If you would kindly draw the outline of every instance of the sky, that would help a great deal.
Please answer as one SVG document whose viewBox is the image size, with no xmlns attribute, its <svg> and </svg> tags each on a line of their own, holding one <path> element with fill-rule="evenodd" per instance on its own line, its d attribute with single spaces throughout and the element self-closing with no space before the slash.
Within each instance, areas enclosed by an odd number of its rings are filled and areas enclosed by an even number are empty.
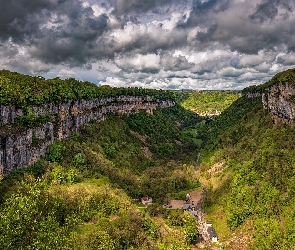
<svg viewBox="0 0 295 250">
<path fill-rule="evenodd" d="M 198 90 L 213 89 L 242 89 L 248 86 L 266 82 L 276 73 L 294 67 L 295 63 L 295 1 L 291 0 L 37 0 L 0 0 L 0 68 L 31 75 L 43 76 L 49 78 L 59 77 L 63 79 L 73 77 L 79 80 L 89 81 L 99 85 L 109 85 L 115 87 L 138 87 L 162 89 L 194 89 Z"/>
</svg>

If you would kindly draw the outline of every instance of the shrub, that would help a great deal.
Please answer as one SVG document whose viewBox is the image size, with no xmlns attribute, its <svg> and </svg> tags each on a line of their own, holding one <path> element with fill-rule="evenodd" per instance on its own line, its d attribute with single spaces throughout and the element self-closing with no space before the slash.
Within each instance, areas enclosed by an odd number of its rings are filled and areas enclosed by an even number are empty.
<svg viewBox="0 0 295 250">
<path fill-rule="evenodd" d="M 45 159 L 51 162 L 56 162 L 61 163 L 61 162 L 63 159 L 63 154 L 66 148 L 65 147 L 60 141 L 56 141 L 56 142 L 50 145 L 49 145 Z"/>
</svg>

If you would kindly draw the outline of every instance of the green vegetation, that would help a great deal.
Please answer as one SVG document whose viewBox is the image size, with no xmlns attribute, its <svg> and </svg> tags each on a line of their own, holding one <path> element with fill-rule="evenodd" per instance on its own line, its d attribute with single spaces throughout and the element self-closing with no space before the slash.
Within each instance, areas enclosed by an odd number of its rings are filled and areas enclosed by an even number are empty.
<svg viewBox="0 0 295 250">
<path fill-rule="evenodd" d="M 222 112 L 226 109 L 236 100 L 241 96 L 240 92 L 228 91 L 193 91 L 188 93 L 188 98 L 182 102 L 182 105 L 185 109 L 193 111 L 201 115 L 205 115 L 206 113 L 210 113 L 218 111 L 218 112 Z"/>
<path fill-rule="evenodd" d="M 92 83 L 79 81 L 73 78 L 69 78 L 65 80 L 61 80 L 60 78 L 48 79 L 46 80 L 42 77 L 34 77 L 13 72 L 6 70 L 0 70 L 0 104 L 9 105 L 14 105 L 21 108 L 24 108 L 28 105 L 40 105 L 46 103 L 62 103 L 84 99 L 89 100 L 97 98 L 112 97 L 120 95 L 143 96 L 149 95 L 154 97 L 156 99 L 175 99 L 175 93 L 170 91 L 156 90 L 136 88 L 112 88 L 108 86 L 103 86 L 99 87 Z"/>
<path fill-rule="evenodd" d="M 194 167 L 196 154 L 198 147 L 183 131 L 187 126 L 201 119 L 195 114 L 184 110 L 179 105 L 168 109 L 155 111 L 154 115 L 143 113 L 135 114 L 129 117 L 110 116 L 103 123 L 84 127 L 80 134 L 73 132 L 69 138 L 50 145 L 46 157 L 28 168 L 15 171 L 7 178 L 0 183 L 0 243 L 2 249 L 189 249 L 189 244 L 195 241 L 197 232 L 196 221 L 185 214 L 181 215 L 182 224 L 174 228 L 179 234 L 167 237 L 162 234 L 170 225 L 159 224 L 157 220 L 165 213 L 161 205 L 168 199 L 180 196 L 189 190 L 200 188 L 200 183 L 196 180 Z M 156 203 L 147 209 L 138 209 L 132 199 L 139 198 L 146 195 L 151 196 Z M 181 114 L 181 119 L 177 119 L 177 114 Z"/>
<path fill-rule="evenodd" d="M 208 214 L 207 218 L 213 221 L 221 242 L 228 242 L 235 237 L 242 237 L 248 249 L 293 249 L 295 245 L 295 169 L 294 143 L 295 137 L 295 128 L 286 124 L 275 124 L 266 110 L 262 107 L 261 97 L 249 99 L 240 96 L 240 92 L 177 92 L 151 91 L 140 89 L 113 89 L 109 87 L 99 87 L 69 79 L 63 81 L 59 79 L 47 80 L 21 76 L 21 81 L 16 81 L 18 74 L 5 71 L 0 73 L 1 91 L 13 83 L 22 86 L 26 83 L 32 94 L 10 94 L 9 89 L 0 96 L 2 104 L 13 103 L 23 108 L 27 104 L 39 104 L 48 102 L 52 93 L 59 93 L 60 99 L 52 99 L 57 103 L 61 101 L 93 98 L 120 94 L 137 95 L 152 93 L 156 96 L 173 98 L 183 103 L 170 108 L 156 110 L 153 115 L 145 113 L 134 114 L 127 117 L 109 116 L 107 120 L 99 124 L 94 123 L 82 129 L 80 134 L 73 132 L 69 138 L 50 145 L 46 157 L 29 167 L 14 172 L 0 183 L 0 244 L 3 249 L 165 249 L 188 250 L 191 243 L 195 242 L 197 234 L 197 221 L 187 213 L 179 210 L 167 210 L 161 205 L 171 199 L 182 198 L 191 190 L 200 188 L 200 182 L 196 179 L 195 162 L 200 151 L 199 165 L 201 179 L 208 186 L 204 207 Z M 260 87 L 246 88 L 245 92 L 260 92 L 275 83 L 294 82 L 294 69 L 276 75 L 271 81 Z M 30 109 L 26 109 L 24 116 L 17 120 L 20 126 L 31 127 L 47 121 L 48 117 L 35 117 Z M 154 204 L 147 207 L 137 207 L 142 196 L 152 196 Z M 223 113 L 213 119 L 202 118 L 194 112 L 202 114 L 216 110 Z M 34 84 L 40 84 L 43 93 L 38 98 L 37 89 Z M 80 93 L 74 84 L 80 84 L 86 92 Z M 39 141 L 33 138 L 33 146 L 38 147 Z"/>
<path fill-rule="evenodd" d="M 249 221 L 253 221 L 254 229 L 253 241 L 250 246 L 255 249 L 290 249 L 295 247 L 294 214 L 294 167 L 295 162 L 293 142 L 295 129 L 285 124 L 274 124 L 269 114 L 262 107 L 261 98 L 250 99 L 240 98 L 219 117 L 204 126 L 203 131 L 206 135 L 207 144 L 201 153 L 201 170 L 204 176 L 209 181 L 214 179 L 206 175 L 213 164 L 223 161 L 227 167 L 222 174 L 228 173 L 229 178 L 216 188 L 209 192 L 206 202 L 206 210 L 213 212 L 223 206 L 223 212 L 226 217 L 229 226 L 233 231 Z"/>
</svg>

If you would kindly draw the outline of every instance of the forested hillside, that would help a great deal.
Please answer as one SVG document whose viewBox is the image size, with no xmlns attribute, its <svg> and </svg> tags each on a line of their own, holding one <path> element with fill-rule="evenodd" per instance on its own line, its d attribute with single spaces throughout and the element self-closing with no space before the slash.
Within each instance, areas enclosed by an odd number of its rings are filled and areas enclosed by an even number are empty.
<svg viewBox="0 0 295 250">
<path fill-rule="evenodd" d="M 194 169 L 195 158 L 198 147 L 190 137 L 182 131 L 187 127 L 201 120 L 197 115 L 178 106 L 157 110 L 154 115 L 143 113 L 135 114 L 128 117 L 110 116 L 100 124 L 94 123 L 83 128 L 80 134 L 73 132 L 69 138 L 50 145 L 46 157 L 29 167 L 14 172 L 0 183 L 0 243 L 2 249 L 172 249 L 189 249 L 190 243 L 194 242 L 198 231 L 196 220 L 182 211 L 170 214 L 170 210 L 163 210 L 162 205 L 167 199 L 178 198 L 183 199 L 186 192 L 200 188 Z M 146 209 L 139 203 L 142 196 L 151 196 L 155 202 Z M 164 217 L 153 217 L 161 212 Z"/>
<path fill-rule="evenodd" d="M 208 185 L 208 193 L 205 208 L 209 213 L 208 217 L 212 219 L 219 231 L 221 240 L 231 249 L 293 249 L 295 245 L 294 217 L 295 211 L 294 189 L 295 185 L 294 170 L 295 159 L 294 154 L 294 127 L 284 123 L 275 124 L 267 111 L 262 106 L 261 97 L 250 99 L 243 97 L 234 102 L 228 109 L 217 118 L 204 126 L 201 133 L 206 136 L 207 144 L 201 152 L 201 173 L 203 182 Z M 232 241 L 233 234 L 237 235 Z"/>
<path fill-rule="evenodd" d="M 142 96 L 149 95 L 155 98 L 166 99 L 173 99 L 174 95 L 172 91 L 159 91 L 150 89 L 134 88 L 112 88 L 108 86 L 103 86 L 99 87 L 91 82 L 79 81 L 73 78 L 62 80 L 60 78 L 48 79 L 47 80 L 42 77 L 32 76 L 20 74 L 16 72 L 12 72 L 7 70 L 0 70 L 0 104 L 9 105 L 14 105 L 23 108 L 29 105 L 38 105 L 46 103 L 54 103 L 56 104 L 64 102 L 69 102 L 79 100 L 89 100 L 97 98 L 110 97 L 121 95 Z"/>
<path fill-rule="evenodd" d="M 199 115 L 208 116 L 217 114 L 218 115 L 226 109 L 236 100 L 241 97 L 241 93 L 237 91 L 192 91 L 186 94 L 189 97 L 183 100 L 181 105 L 185 108 L 189 110 L 193 111 L 199 114 Z"/>
<path fill-rule="evenodd" d="M 106 119 L 99 124 L 94 120 L 79 128 L 79 132 L 72 131 L 69 138 L 55 142 L 48 147 L 45 157 L 28 167 L 13 172 L 0 182 L 0 244 L 3 249 L 146 249 L 175 250 L 190 249 L 197 239 L 198 227 L 196 219 L 181 210 L 166 209 L 162 206 L 172 199 L 184 200 L 186 193 L 202 188 L 194 169 L 198 158 L 199 178 L 207 190 L 203 208 L 206 212 L 206 220 L 212 220 L 219 237 L 219 244 L 229 249 L 291 249 L 295 248 L 295 186 L 294 127 L 290 117 L 283 121 L 274 119 L 276 108 L 286 107 L 284 113 L 292 111 L 292 94 L 286 93 L 280 107 L 271 102 L 262 102 L 260 87 L 247 88 L 243 93 L 253 93 L 252 98 L 242 97 L 240 92 L 222 92 L 212 91 L 192 92 L 144 90 L 135 88 L 115 89 L 108 87 L 98 87 L 92 84 L 74 80 L 46 79 L 21 75 L 1 70 L 1 104 L 13 104 L 25 110 L 24 115 L 15 124 L 1 127 L 5 136 L 14 131 L 13 126 L 29 128 L 37 126 L 53 118 L 43 116 L 36 117 L 26 105 L 38 105 L 49 102 L 55 95 L 59 98 L 51 100 L 57 103 L 77 100 L 122 95 L 150 95 L 156 98 L 170 98 L 178 102 L 175 106 L 154 111 L 153 115 L 145 112 L 116 115 L 108 114 Z M 266 86 L 288 82 L 286 89 L 290 88 L 293 74 L 291 70 L 276 75 Z M 139 201 L 145 196 L 153 197 L 153 204 L 145 208 Z M 198 116 L 213 111 L 222 112 L 217 117 Z M 40 139 L 32 138 L 32 146 L 39 147 Z M 274 96 L 278 98 L 279 92 L 269 93 L 268 100 Z M 42 91 L 33 86 L 42 86 Z M 264 87 L 264 93 L 271 91 Z"/>
</svg>

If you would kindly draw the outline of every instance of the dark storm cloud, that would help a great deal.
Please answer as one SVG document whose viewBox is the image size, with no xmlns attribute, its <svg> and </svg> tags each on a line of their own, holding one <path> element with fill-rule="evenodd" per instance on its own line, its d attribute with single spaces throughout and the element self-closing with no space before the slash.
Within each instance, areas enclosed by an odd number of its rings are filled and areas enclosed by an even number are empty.
<svg viewBox="0 0 295 250">
<path fill-rule="evenodd" d="M 77 0 L 43 0 L 39 1 L 21 0 L 17 1 L 15 0 L 9 1 L 1 0 L 0 19 L 0 39 L 4 42 L 11 38 L 16 44 L 28 46 L 28 50 L 31 56 L 35 57 L 47 63 L 51 63 L 55 64 L 64 62 L 74 66 L 86 63 L 91 56 L 90 50 L 95 46 L 94 41 L 106 30 L 108 22 L 108 16 L 104 14 L 95 17 L 92 8 L 82 6 L 82 2 Z"/>
<path fill-rule="evenodd" d="M 196 36 L 197 40 L 201 42 L 202 43 L 206 43 L 210 41 L 211 41 L 212 37 L 217 30 L 218 27 L 217 24 L 216 24 L 212 25 L 212 26 L 208 28 L 207 32 L 202 31 L 198 32 Z"/>
<path fill-rule="evenodd" d="M 254 21 L 262 23 L 264 22 L 273 20 L 279 13 L 279 9 L 277 8 L 281 8 L 287 12 L 283 13 L 281 17 L 285 19 L 289 17 L 289 15 L 292 11 L 292 7 L 290 4 L 290 0 L 264 0 L 262 3 L 258 4 L 255 12 L 251 15 L 250 14 L 250 19 L 254 20 Z"/>
<path fill-rule="evenodd" d="M 223 1 L 211 0 L 204 3 L 197 1 L 193 10 L 190 18 L 187 23 L 188 26 L 197 25 L 200 21 L 206 29 L 205 31 L 199 31 L 196 36 L 196 40 L 199 42 L 199 46 L 203 48 L 217 42 L 225 46 L 230 46 L 231 50 L 249 54 L 257 54 L 259 50 L 267 49 L 268 50 L 276 50 L 276 46 L 286 45 L 292 52 L 295 48 L 295 42 L 291 37 L 295 35 L 294 20 L 292 13 L 294 3 L 290 1 L 270 0 L 265 0 L 254 6 L 249 2 L 238 3 L 234 1 Z"/>
<path fill-rule="evenodd" d="M 161 6 L 169 4 L 175 2 L 179 1 L 177 0 L 110 0 L 110 2 L 114 5 L 115 11 L 115 13 L 119 15 L 126 14 L 134 12 L 139 13 L 143 13 Z"/>
<path fill-rule="evenodd" d="M 194 0 L 193 3 L 193 10 L 194 14 L 208 13 L 209 11 L 218 12 L 223 11 L 227 8 L 229 7 L 229 0 L 210 0 L 206 1 Z"/>
<path fill-rule="evenodd" d="M 35 40 L 31 49 L 29 49 L 31 55 L 49 63 L 53 63 L 55 64 L 64 62 L 72 66 L 78 66 L 86 63 L 87 61 L 92 59 L 92 52 L 94 49 L 96 40 L 103 32 L 106 29 L 108 21 L 108 17 L 103 14 L 96 18 L 88 17 L 88 15 L 84 15 L 78 14 L 75 19 L 71 19 L 63 25 L 62 29 L 58 28 L 54 29 L 45 28 L 40 31 L 40 34 L 44 34 L 44 37 Z M 88 13 L 88 10 L 84 11 Z"/>
<path fill-rule="evenodd" d="M 215 14 L 228 8 L 229 6 L 229 1 L 227 0 L 211 0 L 205 1 L 197 0 L 193 0 L 192 10 L 188 19 L 186 22 L 181 24 L 180 27 L 186 27 L 203 26 L 205 27 L 213 21 L 212 18 Z"/>
<path fill-rule="evenodd" d="M 9 1 L 5 0 L 1 0 L 0 3 L 0 38 L 7 38 L 12 37 L 15 39 L 22 37 L 26 34 L 29 34 L 36 31 L 40 20 L 38 20 L 38 15 L 41 14 L 42 10 L 51 10 L 55 9 L 57 5 L 57 1 L 42 0 L 38 1 L 24 0 L 11 0 Z"/>
</svg>

